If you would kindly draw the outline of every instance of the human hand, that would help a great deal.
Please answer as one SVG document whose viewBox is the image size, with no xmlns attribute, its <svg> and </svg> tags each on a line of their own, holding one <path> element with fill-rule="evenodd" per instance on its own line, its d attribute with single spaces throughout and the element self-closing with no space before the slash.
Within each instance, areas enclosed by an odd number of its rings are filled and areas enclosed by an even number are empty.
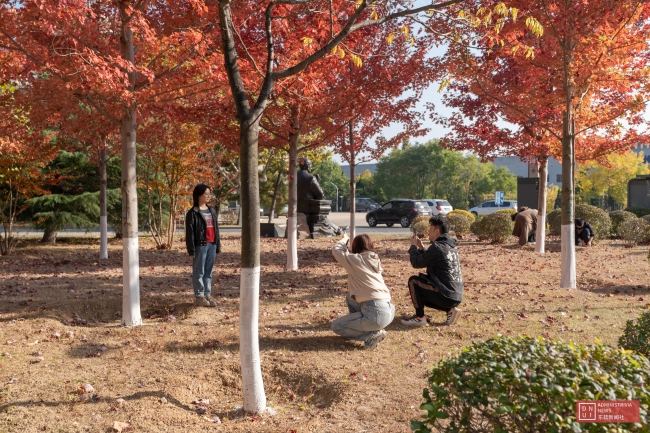
<svg viewBox="0 0 650 433">
<path fill-rule="evenodd" d="M 416 234 L 413 234 L 411 238 L 411 245 L 413 246 L 417 246 L 419 241 L 421 244 L 421 242 L 418 238 Z"/>
<path fill-rule="evenodd" d="M 417 238 L 417 247 L 418 249 L 422 249 L 423 250 L 424 248 L 422 242 L 420 238 Z"/>
</svg>

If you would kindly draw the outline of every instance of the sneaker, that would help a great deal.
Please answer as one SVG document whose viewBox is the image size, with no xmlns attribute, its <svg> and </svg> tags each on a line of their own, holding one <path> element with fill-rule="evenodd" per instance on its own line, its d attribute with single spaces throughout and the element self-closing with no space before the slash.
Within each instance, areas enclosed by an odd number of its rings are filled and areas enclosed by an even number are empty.
<svg viewBox="0 0 650 433">
<path fill-rule="evenodd" d="M 216 307 L 217 305 L 213 298 L 209 296 L 205 297 L 205 298 L 209 304 L 208 306 L 211 307 Z"/>
<path fill-rule="evenodd" d="M 427 326 L 427 321 L 425 317 L 419 318 L 415 315 L 407 319 L 403 319 L 402 318 L 401 323 L 408 326 L 414 326 L 418 327 L 423 326 Z"/>
<path fill-rule="evenodd" d="M 376 332 L 366 345 L 366 349 L 373 349 L 377 347 L 379 343 L 383 341 L 387 336 L 387 335 L 386 331 L 382 329 Z"/>
<path fill-rule="evenodd" d="M 459 309 L 454 307 L 447 314 L 447 319 L 445 323 L 446 326 L 450 326 L 456 323 L 461 314 L 462 310 Z"/>
<path fill-rule="evenodd" d="M 209 307 L 210 305 L 209 301 L 203 296 L 197 296 L 199 297 L 195 297 L 195 303 L 194 301 L 195 306 L 205 307 Z"/>
</svg>

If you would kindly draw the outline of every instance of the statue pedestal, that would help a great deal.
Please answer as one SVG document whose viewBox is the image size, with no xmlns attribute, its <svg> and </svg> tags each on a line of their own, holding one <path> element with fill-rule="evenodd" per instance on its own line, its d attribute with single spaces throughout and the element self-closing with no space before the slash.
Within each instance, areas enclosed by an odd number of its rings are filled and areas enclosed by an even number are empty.
<svg viewBox="0 0 650 433">
<path fill-rule="evenodd" d="M 337 236 L 341 233 L 341 229 L 333 223 L 329 221 L 327 217 L 331 211 L 331 200 L 309 200 L 309 212 L 307 215 L 307 221 L 311 233 L 311 237 L 314 239 Z"/>
</svg>

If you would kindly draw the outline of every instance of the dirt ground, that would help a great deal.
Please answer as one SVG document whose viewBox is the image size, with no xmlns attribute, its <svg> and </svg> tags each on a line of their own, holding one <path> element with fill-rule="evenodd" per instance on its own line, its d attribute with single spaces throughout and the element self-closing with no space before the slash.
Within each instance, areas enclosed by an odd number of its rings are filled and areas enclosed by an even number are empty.
<svg viewBox="0 0 650 433">
<path fill-rule="evenodd" d="M 398 323 L 401 314 L 413 314 L 405 281 L 416 272 L 409 265 L 407 237 L 377 238 L 376 244 L 397 309 L 396 320 L 387 328 L 388 337 L 375 351 L 364 350 L 361 344 L 344 340 L 330 332 L 330 321 L 345 313 L 346 276 L 330 255 L 334 240 L 299 240 L 300 270 L 291 274 L 284 271 L 286 243 L 281 239 L 263 239 L 260 314 L 260 343 L 265 391 L 273 415 L 246 417 L 237 410 L 242 403 L 238 343 L 239 238 L 233 236 L 222 239 L 223 251 L 215 268 L 213 296 L 218 299 L 218 308 L 194 308 L 190 279 L 190 260 L 179 242 L 172 251 L 157 251 L 145 240 L 140 241 L 141 303 L 145 326 L 130 328 L 120 327 L 122 268 L 121 242 L 111 242 L 108 260 L 99 261 L 97 240 L 73 240 L 53 246 L 26 243 L 12 256 L 0 258 L 0 432 L 111 432 L 115 421 L 126 423 L 136 432 L 409 432 L 409 420 L 418 417 L 427 371 L 440 360 L 457 354 L 465 345 L 497 335 L 542 335 L 559 340 L 590 343 L 596 338 L 614 346 L 627 320 L 636 318 L 650 303 L 650 270 L 646 246 L 627 249 L 618 241 L 605 241 L 593 248 L 577 250 L 579 289 L 559 290 L 560 259 L 558 239 L 550 238 L 547 255 L 537 256 L 532 249 L 513 245 L 495 246 L 468 238 L 458 243 L 466 286 L 461 320 L 453 327 L 440 326 L 445 314 L 429 310 L 432 326 L 412 330 Z"/>
</svg>

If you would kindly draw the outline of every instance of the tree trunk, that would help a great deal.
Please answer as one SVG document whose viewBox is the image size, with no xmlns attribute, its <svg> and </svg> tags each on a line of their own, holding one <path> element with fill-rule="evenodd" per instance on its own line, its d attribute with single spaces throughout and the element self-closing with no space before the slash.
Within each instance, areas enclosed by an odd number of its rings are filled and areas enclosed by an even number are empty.
<svg viewBox="0 0 650 433">
<path fill-rule="evenodd" d="M 278 191 L 281 180 L 282 172 L 282 170 L 278 170 L 278 174 L 275 185 L 274 190 L 271 206 L 269 218 L 268 223 L 272 223 L 272 220 L 274 215 L 274 211 L 276 204 Z"/>
<path fill-rule="evenodd" d="M 45 228 L 43 236 L 41 240 L 41 243 L 45 243 L 54 244 L 56 243 L 57 232 L 58 231 L 50 228 Z"/>
<path fill-rule="evenodd" d="M 240 304 L 240 354 L 242 377 L 242 384 L 245 412 L 260 413 L 266 408 L 266 400 L 261 371 L 259 348 L 258 323 L 259 305 L 260 261 L 260 228 L 259 205 L 258 160 L 258 147 L 259 125 L 257 120 L 252 125 L 245 127 L 242 123 L 240 133 L 241 194 L 242 212 L 241 261 Z"/>
<path fill-rule="evenodd" d="M 126 326 L 142 326 L 140 307 L 138 220 L 138 210 L 136 164 L 136 114 L 135 101 L 127 108 L 121 122 L 122 162 L 121 184 L 122 194 L 122 224 L 123 246 L 123 291 L 122 324 Z M 132 30 L 128 24 L 122 26 L 122 33 L 120 41 L 122 57 L 134 66 L 135 53 Z M 129 75 L 130 83 L 129 90 L 133 93 L 135 84 L 135 72 L 130 70 Z M 120 3 L 121 8 L 126 8 L 126 4 Z M 126 11 L 123 11 L 122 16 L 126 17 Z"/>
<path fill-rule="evenodd" d="M 573 121 L 570 109 L 564 112 L 563 134 L 562 145 L 562 195 L 561 200 L 562 204 L 561 219 L 561 278 L 560 287 L 571 289 L 576 288 L 576 270 L 574 236 L 574 200 L 573 179 L 574 175 L 573 168 L 574 151 L 573 126 Z M 568 109 L 572 104 L 568 101 Z"/>
<path fill-rule="evenodd" d="M 545 241 L 546 219 L 546 212 L 547 180 L 548 156 L 543 156 L 538 159 L 539 165 L 538 171 L 539 175 L 538 208 L 538 215 L 535 250 L 539 254 L 545 254 Z"/>
<path fill-rule="evenodd" d="M 106 135 L 101 135 L 101 145 L 102 147 L 99 153 L 100 188 L 100 259 L 108 259 L 107 234 L 107 204 L 106 200 L 107 186 L 107 162 L 106 139 Z"/>
<path fill-rule="evenodd" d="M 356 197 L 356 184 L 355 180 L 356 156 L 355 152 L 353 151 L 354 139 L 353 122 L 352 119 L 349 123 L 349 130 L 350 158 L 349 162 L 350 166 L 350 220 L 349 235 L 350 239 L 354 239 L 356 234 L 356 228 L 355 226 L 356 222 L 355 218 L 356 206 L 355 195 Z"/>
<path fill-rule="evenodd" d="M 293 129 L 290 134 L 289 151 L 289 182 L 288 215 L 286 228 L 287 240 L 287 263 L 286 270 L 291 271 L 298 271 L 297 241 L 297 171 L 298 145 L 299 135 L 297 130 Z"/>
</svg>

